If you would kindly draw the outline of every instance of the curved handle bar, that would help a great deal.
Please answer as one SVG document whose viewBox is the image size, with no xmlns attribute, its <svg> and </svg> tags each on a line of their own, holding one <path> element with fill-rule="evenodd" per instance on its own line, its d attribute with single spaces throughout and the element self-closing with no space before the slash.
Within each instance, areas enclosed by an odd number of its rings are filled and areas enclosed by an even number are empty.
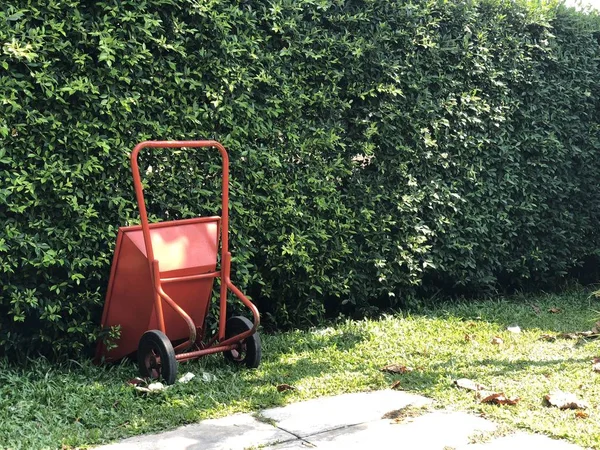
<svg viewBox="0 0 600 450">
<path fill-rule="evenodd" d="M 216 147 L 221 154 L 223 162 L 222 169 L 222 201 L 221 224 L 221 239 L 222 261 L 228 252 L 228 208 L 229 198 L 228 194 L 229 178 L 229 160 L 227 152 L 223 145 L 216 141 L 210 140 L 204 140 L 200 141 L 145 141 L 138 144 L 134 148 L 130 157 L 135 192 L 138 205 L 147 257 L 149 261 L 151 274 L 153 271 L 153 266 L 154 256 L 150 233 L 149 225 L 138 162 L 138 155 L 141 150 L 147 148 L 197 148 Z"/>
</svg>

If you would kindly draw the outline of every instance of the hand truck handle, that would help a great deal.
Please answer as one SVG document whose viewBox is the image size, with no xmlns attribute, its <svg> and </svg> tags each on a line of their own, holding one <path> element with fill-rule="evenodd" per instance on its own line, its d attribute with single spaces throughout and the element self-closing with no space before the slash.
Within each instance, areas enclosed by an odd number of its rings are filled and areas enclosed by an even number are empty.
<svg viewBox="0 0 600 450">
<path fill-rule="evenodd" d="M 150 233 L 149 225 L 138 162 L 138 155 L 141 150 L 147 148 L 199 148 L 216 147 L 221 154 L 223 162 L 222 167 L 222 201 L 221 224 L 221 240 L 222 262 L 228 252 L 228 211 L 229 197 L 228 193 L 229 179 L 229 160 L 227 152 L 223 145 L 216 141 L 212 140 L 203 140 L 201 141 L 145 141 L 140 143 L 135 146 L 131 154 L 130 158 L 135 192 L 139 210 L 144 240 L 147 256 L 150 266 L 150 272 L 154 274 L 152 266 L 154 260 L 154 256 Z"/>
</svg>

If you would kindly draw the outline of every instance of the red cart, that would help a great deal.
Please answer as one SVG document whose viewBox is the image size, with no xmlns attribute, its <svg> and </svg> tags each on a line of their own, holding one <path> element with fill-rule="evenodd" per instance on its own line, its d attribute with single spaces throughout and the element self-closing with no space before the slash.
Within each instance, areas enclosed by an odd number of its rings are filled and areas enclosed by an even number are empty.
<svg viewBox="0 0 600 450">
<path fill-rule="evenodd" d="M 120 326 L 120 337 L 114 348 L 98 344 L 96 360 L 115 361 L 136 351 L 141 377 L 161 378 L 169 385 L 176 380 L 177 361 L 185 361 L 222 351 L 227 359 L 256 369 L 261 361 L 261 346 L 257 328 L 259 324 L 259 312 L 253 303 L 230 281 L 231 254 L 228 247 L 228 194 L 229 162 L 226 149 L 217 141 L 147 141 L 137 144 L 130 155 L 134 186 L 142 225 L 119 228 L 102 320 L 102 327 Z M 149 223 L 138 164 L 138 155 L 141 150 L 153 148 L 217 148 L 222 158 L 222 210 L 219 216 Z M 215 277 L 220 279 L 219 323 L 217 332 L 207 338 L 206 322 Z M 228 291 L 232 292 L 252 312 L 253 322 L 241 316 L 226 317 Z M 219 247 L 221 256 L 219 270 L 216 265 Z"/>
</svg>

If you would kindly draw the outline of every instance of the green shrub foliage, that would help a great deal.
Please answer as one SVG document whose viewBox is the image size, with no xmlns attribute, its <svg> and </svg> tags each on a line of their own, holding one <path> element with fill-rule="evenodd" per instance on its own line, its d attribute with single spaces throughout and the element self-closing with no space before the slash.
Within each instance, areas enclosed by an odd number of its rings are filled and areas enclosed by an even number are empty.
<svg viewBox="0 0 600 450">
<path fill-rule="evenodd" d="M 531 6 L 512 1 L 374 0 L 97 0 L 4 1 L 0 14 L 0 347 L 5 354 L 35 352 L 76 353 L 95 340 L 118 226 L 138 221 L 127 157 L 134 144 L 145 139 L 218 139 L 228 147 L 232 158 L 231 205 L 234 280 L 257 301 L 267 322 L 281 326 L 308 324 L 330 314 L 397 306 L 420 294 L 437 291 L 479 293 L 496 289 L 555 283 L 598 250 L 600 151 L 600 21 L 597 14 L 583 14 L 559 5 Z M 219 161 L 216 153 L 157 152 L 143 155 L 150 211 L 156 220 L 219 213 Z"/>
</svg>

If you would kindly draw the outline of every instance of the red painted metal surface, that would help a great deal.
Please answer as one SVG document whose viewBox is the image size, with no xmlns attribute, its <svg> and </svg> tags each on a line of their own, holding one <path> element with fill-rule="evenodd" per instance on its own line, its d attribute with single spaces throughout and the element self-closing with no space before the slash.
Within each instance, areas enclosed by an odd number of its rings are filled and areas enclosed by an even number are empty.
<svg viewBox="0 0 600 450">
<path fill-rule="evenodd" d="M 103 358 L 108 361 L 116 360 L 134 352 L 143 333 L 151 329 L 158 329 L 165 333 L 171 341 L 185 341 L 175 348 L 179 352 L 187 350 L 194 344 L 199 344 L 200 350 L 177 354 L 177 360 L 183 361 L 208 354 L 230 350 L 238 343 L 255 332 L 259 324 L 259 314 L 257 309 L 231 281 L 230 276 L 231 255 L 228 248 L 228 184 L 229 162 L 225 148 L 217 141 L 146 141 L 137 145 L 130 156 L 135 191 L 141 219 L 141 226 L 119 228 L 102 321 L 102 327 L 121 326 L 121 335 L 116 348 L 108 350 L 100 343 L 97 349 L 97 360 Z M 145 148 L 193 148 L 214 147 L 218 149 L 223 160 L 222 177 L 222 209 L 221 216 L 155 223 L 149 224 L 138 163 L 138 153 Z M 254 320 L 252 329 L 224 341 L 228 290 L 232 292 L 251 310 Z M 199 341 L 204 335 L 205 320 L 209 309 L 214 278 L 221 278 L 218 332 L 204 344 Z M 217 269 L 217 254 L 221 251 L 221 268 Z"/>
</svg>

